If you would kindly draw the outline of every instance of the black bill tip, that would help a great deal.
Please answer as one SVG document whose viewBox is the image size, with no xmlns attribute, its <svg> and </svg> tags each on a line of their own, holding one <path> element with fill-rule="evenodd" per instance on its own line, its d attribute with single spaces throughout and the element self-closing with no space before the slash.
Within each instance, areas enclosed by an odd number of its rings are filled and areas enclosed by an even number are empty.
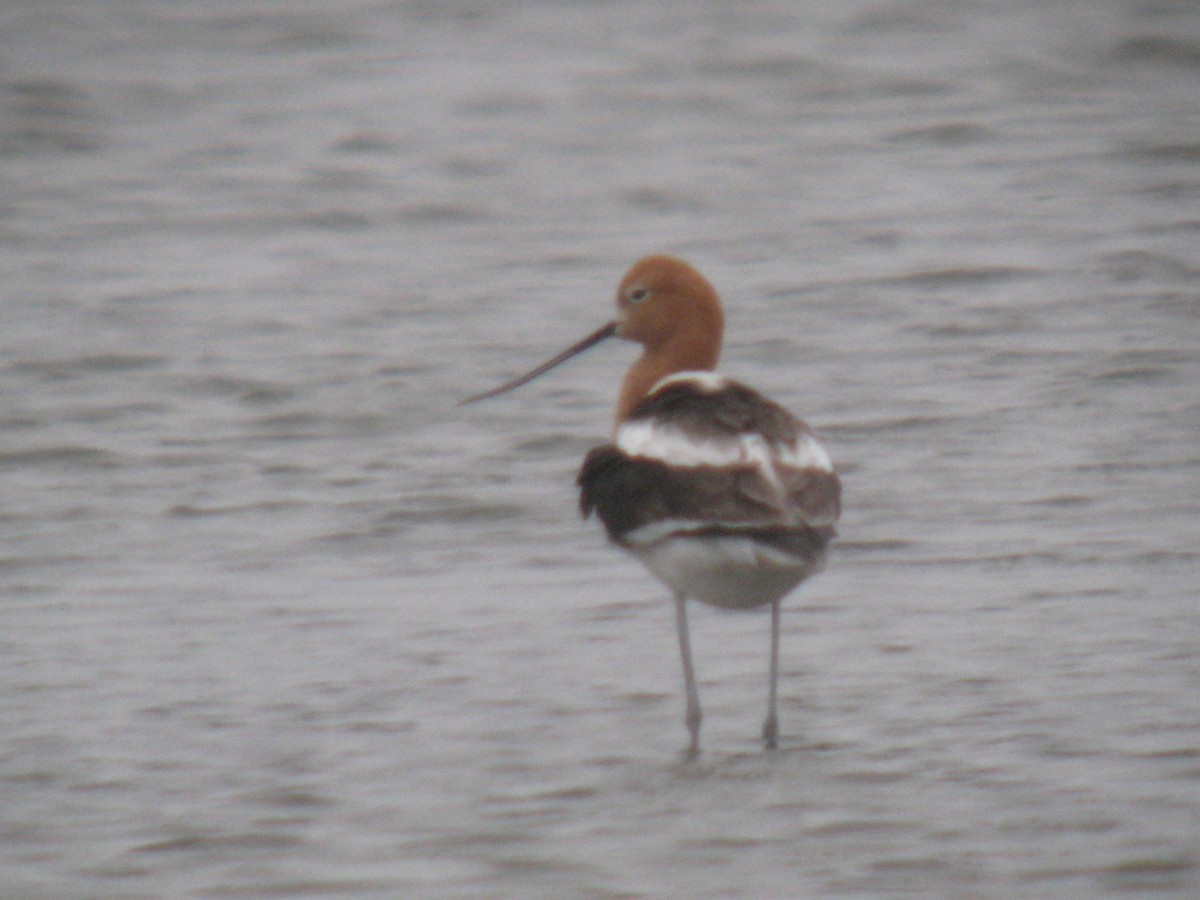
<svg viewBox="0 0 1200 900">
<path fill-rule="evenodd" d="M 461 407 L 511 391 L 533 380 L 553 368 L 604 340 L 615 335 L 618 327 L 618 322 L 612 321 L 534 369 L 515 379 L 497 387 L 469 397 L 459 402 L 457 406 Z"/>
</svg>

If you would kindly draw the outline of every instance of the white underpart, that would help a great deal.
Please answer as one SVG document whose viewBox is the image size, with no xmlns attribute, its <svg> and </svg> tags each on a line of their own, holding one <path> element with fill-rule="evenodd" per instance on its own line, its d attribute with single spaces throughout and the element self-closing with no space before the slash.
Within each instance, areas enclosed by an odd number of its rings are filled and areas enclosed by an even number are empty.
<svg viewBox="0 0 1200 900">
<path fill-rule="evenodd" d="M 732 609 L 753 608 L 780 599 L 798 584 L 821 567 L 823 559 L 801 560 L 780 550 L 757 543 L 750 536 L 722 535 L 676 537 L 650 544 L 631 546 L 632 553 L 661 581 L 669 587 L 705 604 Z"/>
<path fill-rule="evenodd" d="M 743 528 L 749 530 L 763 527 L 773 523 L 757 522 L 727 523 L 714 520 L 692 520 L 671 518 L 655 521 L 630 530 L 622 536 L 622 540 L 636 550 L 653 545 L 673 536 L 686 536 L 690 533 L 718 526 L 729 529 Z M 791 559 L 784 551 L 770 551 L 778 553 L 780 560 Z"/>
</svg>

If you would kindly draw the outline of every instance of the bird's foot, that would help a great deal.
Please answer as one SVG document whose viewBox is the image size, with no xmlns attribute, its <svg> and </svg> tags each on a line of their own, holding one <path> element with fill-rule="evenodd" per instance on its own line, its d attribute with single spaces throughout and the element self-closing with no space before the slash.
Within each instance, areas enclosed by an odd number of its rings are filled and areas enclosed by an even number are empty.
<svg viewBox="0 0 1200 900">
<path fill-rule="evenodd" d="M 689 761 L 695 760 L 699 754 L 699 743 L 700 731 L 703 715 L 698 702 L 689 698 L 685 719 L 685 723 L 688 729 L 690 738 L 689 746 L 685 752 L 685 758 Z"/>
<path fill-rule="evenodd" d="M 762 735 L 765 748 L 769 750 L 777 749 L 778 729 L 777 720 L 773 717 L 768 717 L 763 726 Z"/>
</svg>

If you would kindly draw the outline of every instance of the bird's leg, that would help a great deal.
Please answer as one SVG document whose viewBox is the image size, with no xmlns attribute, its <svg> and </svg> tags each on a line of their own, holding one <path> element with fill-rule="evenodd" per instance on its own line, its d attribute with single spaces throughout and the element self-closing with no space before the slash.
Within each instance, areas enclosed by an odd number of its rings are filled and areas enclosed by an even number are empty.
<svg viewBox="0 0 1200 900">
<path fill-rule="evenodd" d="M 676 593 L 674 598 L 675 604 L 677 629 L 684 677 L 687 703 L 685 721 L 690 733 L 690 744 L 687 754 L 687 759 L 695 759 L 699 752 L 699 735 L 702 716 L 692 659 L 686 611 L 686 599 L 683 593 Z"/>
<path fill-rule="evenodd" d="M 779 658 L 780 632 L 780 600 L 772 602 L 771 613 L 771 637 L 768 710 L 762 733 L 766 749 L 775 749 L 777 745 L 778 730 L 777 707 L 778 662 Z"/>
</svg>

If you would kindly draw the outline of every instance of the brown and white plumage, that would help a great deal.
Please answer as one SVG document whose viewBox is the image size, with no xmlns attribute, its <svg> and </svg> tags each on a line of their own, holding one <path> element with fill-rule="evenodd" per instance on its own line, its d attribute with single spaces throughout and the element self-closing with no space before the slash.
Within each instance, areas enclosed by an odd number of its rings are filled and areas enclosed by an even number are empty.
<svg viewBox="0 0 1200 900">
<path fill-rule="evenodd" d="M 579 472 L 580 504 L 585 517 L 595 511 L 613 542 L 630 551 L 666 584 L 703 603 L 731 609 L 751 608 L 777 600 L 821 566 L 839 511 L 839 487 L 828 457 L 806 426 L 750 387 L 703 373 L 683 373 L 663 379 L 617 428 L 614 442 L 591 450 Z"/>
<path fill-rule="evenodd" d="M 585 517 L 595 512 L 613 542 L 630 552 L 673 591 L 685 680 L 691 756 L 697 754 L 701 714 L 688 636 L 686 598 L 732 610 L 772 605 L 772 632 L 768 713 L 763 733 L 768 748 L 776 745 L 780 600 L 794 587 L 821 568 L 840 513 L 840 483 L 827 454 L 806 424 L 750 387 L 715 374 L 725 319 L 715 290 L 692 266 L 671 257 L 652 256 L 635 263 L 620 283 L 615 320 L 525 376 L 470 400 L 480 399 L 514 388 L 611 335 L 642 343 L 644 351 L 625 376 L 618 399 L 612 442 L 590 450 L 579 472 L 580 507 Z"/>
</svg>

